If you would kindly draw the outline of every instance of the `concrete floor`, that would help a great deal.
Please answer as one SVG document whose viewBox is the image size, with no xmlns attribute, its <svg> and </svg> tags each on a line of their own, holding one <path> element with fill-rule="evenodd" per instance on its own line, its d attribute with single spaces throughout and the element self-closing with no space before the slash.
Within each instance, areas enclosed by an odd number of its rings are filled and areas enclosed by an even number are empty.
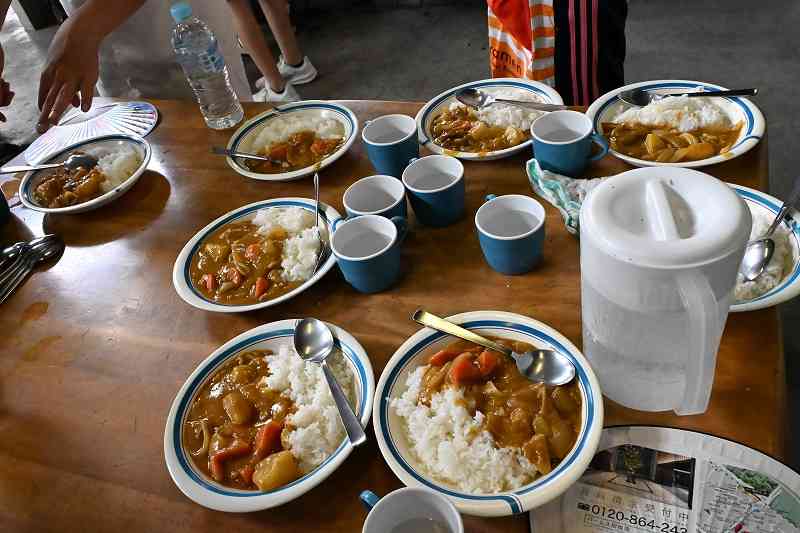
<svg viewBox="0 0 800 533">
<path fill-rule="evenodd" d="M 626 80 L 631 81 L 666 78 L 696 79 L 733 87 L 758 87 L 762 93 L 755 100 L 768 119 L 771 193 L 781 198 L 788 193 L 800 155 L 794 135 L 800 127 L 800 104 L 796 89 L 800 76 L 794 28 L 800 27 L 800 2 L 765 0 L 755 10 L 750 0 L 711 0 L 679 4 L 670 0 L 630 1 L 627 28 L 628 56 L 626 62 Z M 485 2 L 481 0 L 461 0 L 433 6 L 429 0 L 421 8 L 376 9 L 363 2 L 358 7 L 305 9 L 296 19 L 300 43 L 320 71 L 320 78 L 298 89 L 304 98 L 353 98 L 425 100 L 453 85 L 488 76 Z M 18 143 L 30 141 L 37 115 L 35 103 L 39 71 L 53 29 L 27 35 L 12 17 L 0 35 L 6 54 L 5 76 L 17 93 L 6 124 L 0 125 L 0 139 Z M 794 355 L 800 353 L 800 300 L 782 307 L 792 414 L 800 407 L 800 380 Z M 800 463 L 800 446 L 796 446 L 795 463 Z M 299 5 L 321 5 L 308 0 Z M 257 75 L 251 65 L 252 82 Z"/>
</svg>

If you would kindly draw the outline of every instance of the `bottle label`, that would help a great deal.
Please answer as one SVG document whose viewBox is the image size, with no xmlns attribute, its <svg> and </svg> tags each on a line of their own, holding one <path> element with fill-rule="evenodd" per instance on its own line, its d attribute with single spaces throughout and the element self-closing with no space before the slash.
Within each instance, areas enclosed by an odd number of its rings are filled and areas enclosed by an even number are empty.
<svg viewBox="0 0 800 533">
<path fill-rule="evenodd" d="M 215 73 L 222 72 L 225 67 L 224 59 L 218 49 L 218 45 L 215 38 L 210 44 L 208 49 L 198 57 L 200 65 L 203 71 L 207 73 Z"/>
</svg>

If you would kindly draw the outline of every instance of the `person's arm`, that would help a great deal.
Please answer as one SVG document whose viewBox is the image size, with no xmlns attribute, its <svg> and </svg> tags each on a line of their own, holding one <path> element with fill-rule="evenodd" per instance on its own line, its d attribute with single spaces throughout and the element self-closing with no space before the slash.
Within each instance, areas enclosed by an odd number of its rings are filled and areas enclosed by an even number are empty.
<svg viewBox="0 0 800 533">
<path fill-rule="evenodd" d="M 4 51 L 2 47 L 2 43 L 0 43 L 0 107 L 7 107 L 11 102 L 14 96 L 14 92 L 10 90 L 10 85 L 5 80 L 3 76 L 4 70 Z M 0 29 L 2 29 L 9 8 L 12 0 L 0 0 Z M 6 119 L 4 114 L 0 112 L 0 121 L 5 123 Z"/>
<path fill-rule="evenodd" d="M 64 22 L 54 37 L 48 52 L 48 60 L 40 80 L 38 102 L 41 112 L 39 119 L 38 130 L 43 131 L 56 122 L 69 105 L 80 106 L 84 112 L 90 109 L 95 85 L 99 74 L 99 49 L 103 39 L 117 28 L 145 3 L 145 0 L 115 0 L 112 8 L 106 0 L 88 0 Z"/>
</svg>

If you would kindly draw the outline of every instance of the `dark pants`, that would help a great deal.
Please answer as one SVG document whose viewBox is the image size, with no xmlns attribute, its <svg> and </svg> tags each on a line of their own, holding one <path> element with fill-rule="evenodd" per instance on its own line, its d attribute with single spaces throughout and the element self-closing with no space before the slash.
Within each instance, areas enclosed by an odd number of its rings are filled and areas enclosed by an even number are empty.
<svg viewBox="0 0 800 533">
<path fill-rule="evenodd" d="M 587 106 L 603 94 L 624 84 L 624 63 L 626 47 L 625 36 L 625 25 L 628 7 L 626 0 L 597 0 L 596 18 L 593 8 L 593 0 L 554 0 L 556 45 L 554 62 L 556 87 L 566 104 Z M 570 22 L 570 10 L 574 14 Z M 596 54 L 596 65 L 593 59 Z"/>
</svg>

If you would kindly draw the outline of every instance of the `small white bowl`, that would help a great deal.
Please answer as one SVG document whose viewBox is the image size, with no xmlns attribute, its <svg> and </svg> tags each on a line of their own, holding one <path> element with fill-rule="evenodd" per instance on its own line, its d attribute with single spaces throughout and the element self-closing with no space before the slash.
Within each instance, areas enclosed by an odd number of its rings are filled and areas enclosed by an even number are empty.
<svg viewBox="0 0 800 533">
<path fill-rule="evenodd" d="M 737 142 L 729 152 L 706 159 L 676 163 L 662 163 L 638 159 L 610 149 L 612 155 L 637 167 L 654 166 L 665 166 L 695 168 L 707 166 L 723 162 L 743 154 L 753 148 L 763 137 L 766 125 L 765 119 L 759 108 L 748 99 L 741 97 L 717 97 L 713 100 L 729 117 L 733 123 L 743 122 L 743 126 Z M 655 80 L 633 83 L 606 93 L 591 104 L 586 113 L 593 122 L 595 132 L 602 135 L 602 122 L 608 122 L 621 111 L 632 106 L 621 101 L 618 96 L 622 91 L 638 88 L 657 93 L 681 91 L 690 92 L 701 88 L 706 91 L 717 90 L 726 90 L 723 86 L 708 83 L 686 80 Z"/>
<path fill-rule="evenodd" d="M 792 250 L 793 268 L 784 274 L 784 278 L 776 287 L 764 294 L 750 300 L 736 301 L 730 307 L 730 312 L 737 312 L 750 311 L 770 307 L 791 300 L 800 294 L 800 224 L 800 212 L 792 208 L 790 215 L 784 222 L 792 230 L 789 240 Z M 765 193 L 741 185 L 730 184 L 745 201 L 751 211 L 762 210 L 775 217 L 784 202 Z"/>
<path fill-rule="evenodd" d="M 389 406 L 389 402 L 403 394 L 407 375 L 421 365 L 427 363 L 427 358 L 438 349 L 451 342 L 453 338 L 428 328 L 418 331 L 399 347 L 387 364 L 379 379 L 373 410 L 373 425 L 381 453 L 394 473 L 408 486 L 429 488 L 448 497 L 462 513 L 480 516 L 502 516 L 520 513 L 544 504 L 560 495 L 582 475 L 592 459 L 597 448 L 603 425 L 603 399 L 600 386 L 588 362 L 576 347 L 557 331 L 539 321 L 515 314 L 497 311 L 476 311 L 450 316 L 448 320 L 484 334 L 505 337 L 527 342 L 539 347 L 553 349 L 567 356 L 576 366 L 578 383 L 583 399 L 581 428 L 574 448 L 551 473 L 512 491 L 495 494 L 467 494 L 427 476 L 413 454 L 405 436 L 401 420 Z"/>
<path fill-rule="evenodd" d="M 288 172 L 269 174 L 253 172 L 234 158 L 226 157 L 229 166 L 238 173 L 249 178 L 266 181 L 287 181 L 302 178 L 327 167 L 347 152 L 355 140 L 359 127 L 359 121 L 353 112 L 345 106 L 329 101 L 310 100 L 285 104 L 260 114 L 244 123 L 232 136 L 227 146 L 229 150 L 247 153 L 256 153 L 261 147 L 252 146 L 257 137 L 262 130 L 270 127 L 270 121 L 276 117 L 296 113 L 308 113 L 325 114 L 343 124 L 346 139 L 341 147 L 316 164 L 296 170 Z"/>
<path fill-rule="evenodd" d="M 207 298 L 194 288 L 189 271 L 192 259 L 205 239 L 223 225 L 244 218 L 252 218 L 260 209 L 279 207 L 302 207 L 314 213 L 314 199 L 288 197 L 271 199 L 252 203 L 233 210 L 219 217 L 200 230 L 188 241 L 179 254 L 173 268 L 173 286 L 180 297 L 187 303 L 197 308 L 208 311 L 228 313 L 252 311 L 276 305 L 294 297 L 307 289 L 321 279 L 336 263 L 335 257 L 331 254 L 312 277 L 296 288 L 285 294 L 263 302 L 246 305 L 221 304 Z M 320 201 L 320 210 L 323 238 L 329 238 L 332 223 L 341 217 L 338 210 Z"/>
<path fill-rule="evenodd" d="M 33 196 L 33 190 L 43 178 L 50 174 L 53 170 L 48 170 L 29 172 L 23 177 L 19 189 L 19 197 L 23 205 L 31 209 L 45 213 L 60 214 L 74 214 L 86 212 L 103 206 L 119 198 L 133 186 L 146 169 L 151 157 L 151 147 L 147 141 L 139 137 L 119 134 L 103 136 L 73 144 L 37 164 L 60 162 L 66 159 L 73 151 L 93 148 L 110 150 L 118 146 L 127 144 L 133 147 L 139 154 L 142 160 L 136 171 L 120 185 L 96 198 L 85 202 L 62 208 L 49 208 L 41 206 L 36 202 Z"/>
<path fill-rule="evenodd" d="M 485 161 L 498 159 L 510 156 L 530 148 L 532 143 L 530 139 L 516 146 L 507 149 L 485 152 L 463 152 L 446 149 L 434 143 L 430 128 L 433 119 L 449 107 L 450 103 L 455 101 L 455 94 L 464 88 L 489 89 L 517 88 L 531 92 L 542 99 L 544 103 L 562 105 L 563 100 L 556 90 L 545 84 L 531 80 L 516 78 L 494 78 L 470 82 L 451 88 L 428 101 L 416 116 L 419 142 L 435 153 L 449 155 L 465 160 L 474 160 Z"/>
<path fill-rule="evenodd" d="M 178 488 L 190 499 L 203 506 L 216 510 L 228 512 L 248 512 L 266 509 L 277 506 L 297 498 L 323 481 L 348 457 L 353 449 L 346 437 L 335 452 L 314 470 L 288 485 L 266 492 L 239 490 L 226 487 L 210 479 L 194 468 L 182 445 L 181 438 L 181 429 L 192 401 L 202 385 L 214 371 L 231 358 L 245 351 L 255 349 L 277 349 L 281 344 L 292 343 L 296 320 L 292 319 L 265 324 L 250 330 L 230 340 L 216 350 L 196 368 L 181 387 L 172 404 L 167 419 L 164 436 L 164 452 L 167 469 Z M 369 421 L 375 390 L 373 372 L 368 355 L 358 341 L 343 329 L 328 322 L 353 374 L 356 397 L 356 414 L 364 427 Z"/>
</svg>

